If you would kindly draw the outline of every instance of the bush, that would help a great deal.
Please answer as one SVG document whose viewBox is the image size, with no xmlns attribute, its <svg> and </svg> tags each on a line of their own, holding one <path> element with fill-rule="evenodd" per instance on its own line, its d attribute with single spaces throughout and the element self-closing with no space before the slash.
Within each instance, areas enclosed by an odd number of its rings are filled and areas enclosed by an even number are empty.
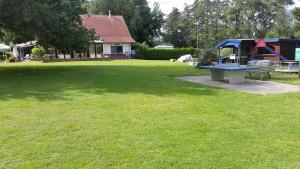
<svg viewBox="0 0 300 169">
<path fill-rule="evenodd" d="M 8 58 L 11 58 L 9 57 L 13 56 L 11 52 L 0 52 L 0 60 L 8 60 Z"/>
<path fill-rule="evenodd" d="M 10 57 L 5 61 L 8 62 L 17 62 L 17 61 L 16 57 L 12 56 Z"/>
<path fill-rule="evenodd" d="M 205 49 L 201 52 L 200 53 L 200 54 L 198 58 L 199 58 L 198 66 L 205 66 L 212 65 L 215 60 L 216 62 L 217 55 L 215 50 L 213 49 Z"/>
<path fill-rule="evenodd" d="M 45 55 L 45 49 L 44 48 L 40 46 L 37 46 L 33 48 L 32 51 L 32 55 L 35 57 L 41 58 L 42 57 Z"/>
<path fill-rule="evenodd" d="M 164 60 L 177 59 L 182 56 L 188 54 L 195 55 L 196 51 L 196 49 L 192 48 L 184 48 L 166 49 L 151 49 L 143 47 L 138 47 L 137 56 L 139 59 L 154 60 Z"/>
</svg>

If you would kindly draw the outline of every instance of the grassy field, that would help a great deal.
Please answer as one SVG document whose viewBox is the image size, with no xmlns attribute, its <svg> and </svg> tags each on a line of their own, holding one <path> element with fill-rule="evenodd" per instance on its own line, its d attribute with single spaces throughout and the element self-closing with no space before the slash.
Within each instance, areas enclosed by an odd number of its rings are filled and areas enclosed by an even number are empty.
<svg viewBox="0 0 300 169">
<path fill-rule="evenodd" d="M 130 169 L 175 168 L 251 168 L 255 169 L 274 168 L 300 168 L 300 93 L 294 93 L 264 96 L 244 93 L 185 82 L 177 80 L 173 77 L 185 75 L 204 75 L 208 72 L 194 69 L 186 65 L 159 61 L 134 61 L 52 63 L 0 64 L 0 168 L 10 169 L 31 168 L 88 168 L 126 168 Z M 300 81 L 296 75 L 275 75 L 273 80 L 300 85 Z"/>
</svg>

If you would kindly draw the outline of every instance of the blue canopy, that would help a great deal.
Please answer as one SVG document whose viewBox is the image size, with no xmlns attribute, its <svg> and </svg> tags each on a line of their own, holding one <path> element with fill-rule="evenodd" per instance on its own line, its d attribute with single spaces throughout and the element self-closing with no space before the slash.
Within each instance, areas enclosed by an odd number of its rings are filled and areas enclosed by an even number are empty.
<svg viewBox="0 0 300 169">
<path fill-rule="evenodd" d="M 216 46 L 216 48 L 220 49 L 227 48 L 240 48 L 242 40 L 240 39 L 227 39 L 225 40 Z"/>
</svg>

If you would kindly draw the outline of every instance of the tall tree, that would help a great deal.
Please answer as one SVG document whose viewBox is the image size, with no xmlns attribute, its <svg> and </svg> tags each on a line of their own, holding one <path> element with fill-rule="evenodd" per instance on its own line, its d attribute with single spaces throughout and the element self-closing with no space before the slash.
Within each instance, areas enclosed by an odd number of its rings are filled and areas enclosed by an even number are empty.
<svg viewBox="0 0 300 169">
<path fill-rule="evenodd" d="M 162 35 L 162 31 L 161 29 L 164 23 L 164 13 L 161 11 L 159 3 L 155 2 L 154 5 L 153 10 L 151 12 L 151 16 L 150 31 L 152 31 L 152 35 L 155 37 L 158 37 Z"/>
<path fill-rule="evenodd" d="M 176 9 L 173 10 L 171 14 L 167 18 L 164 27 L 165 32 L 164 39 L 172 43 L 176 46 L 182 47 L 187 46 L 197 46 L 197 44 L 204 49 L 213 47 L 222 40 L 228 38 L 256 38 L 260 36 L 281 37 L 286 37 L 291 38 L 293 32 L 291 28 L 292 24 L 291 19 L 287 5 L 292 5 L 294 0 L 195 0 L 193 4 L 182 12 L 180 12 Z"/>
<path fill-rule="evenodd" d="M 284 32 L 282 32 L 283 29 L 287 29 L 289 25 L 288 20 L 288 13 L 286 9 L 286 5 L 292 5 L 294 0 L 233 0 L 230 6 L 228 16 L 229 25 L 231 28 L 230 33 L 236 37 L 245 38 L 251 38 L 265 35 L 269 32 L 274 32 L 275 30 L 277 36 L 286 36 Z M 247 8 L 244 7 L 247 6 Z"/>
<path fill-rule="evenodd" d="M 293 16 L 295 20 L 294 27 L 293 26 L 294 31 L 294 35 L 296 38 L 300 38 L 300 8 L 298 7 L 299 8 L 295 8 L 292 12 Z"/>
<path fill-rule="evenodd" d="M 226 36 L 227 32 L 227 27 L 226 14 L 226 10 L 228 6 L 228 1 L 212 0 L 198 0 L 200 1 L 195 1 L 193 11 L 193 16 L 198 26 L 199 27 L 195 27 L 194 32 L 196 32 L 199 34 L 199 38 L 198 42 L 202 47 L 207 48 L 215 45 L 215 44 Z"/>
<path fill-rule="evenodd" d="M 15 42 L 25 41 L 37 39 L 40 44 L 46 47 L 51 46 L 63 50 L 83 50 L 89 44 L 89 34 L 81 25 L 81 20 L 79 15 L 85 12 L 82 6 L 82 0 L 28 0 L 18 1 L 20 0 L 0 0 L 0 10 L 5 12 L 0 12 L 0 29 L 15 35 L 15 37 L 23 37 L 21 38 L 10 39 Z M 7 33 L 1 34 L 6 35 Z M 5 10 L 10 9 L 12 10 Z"/>
<path fill-rule="evenodd" d="M 169 14 L 166 20 L 166 22 L 164 26 L 164 31 L 165 31 L 163 36 L 164 40 L 171 43 L 176 47 L 185 47 L 189 45 L 190 43 L 190 39 L 189 37 L 191 25 L 190 25 L 192 21 L 189 17 L 187 12 L 183 14 L 180 12 L 178 8 L 173 8 L 172 12 Z M 186 7 L 186 11 L 188 8 L 189 7 Z"/>
</svg>

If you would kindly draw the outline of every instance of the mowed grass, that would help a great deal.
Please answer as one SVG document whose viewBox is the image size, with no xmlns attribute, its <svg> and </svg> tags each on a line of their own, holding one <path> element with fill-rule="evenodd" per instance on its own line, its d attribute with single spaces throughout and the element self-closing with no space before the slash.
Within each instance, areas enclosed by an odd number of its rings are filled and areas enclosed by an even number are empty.
<svg viewBox="0 0 300 169">
<path fill-rule="evenodd" d="M 90 62 L 48 63 L 0 64 L 0 168 L 6 169 L 21 168 L 109 168 L 140 168 L 144 169 L 167 168 L 251 168 L 255 169 L 274 168 L 300 168 L 300 93 L 293 93 L 264 96 L 211 87 L 180 81 L 173 77 L 187 75 L 205 75 L 209 72 L 194 69 L 184 64 L 171 63 L 160 61 L 133 61 Z M 296 84 L 300 84 L 295 74 L 288 78 L 283 75 L 276 75 L 275 80 Z"/>
</svg>

